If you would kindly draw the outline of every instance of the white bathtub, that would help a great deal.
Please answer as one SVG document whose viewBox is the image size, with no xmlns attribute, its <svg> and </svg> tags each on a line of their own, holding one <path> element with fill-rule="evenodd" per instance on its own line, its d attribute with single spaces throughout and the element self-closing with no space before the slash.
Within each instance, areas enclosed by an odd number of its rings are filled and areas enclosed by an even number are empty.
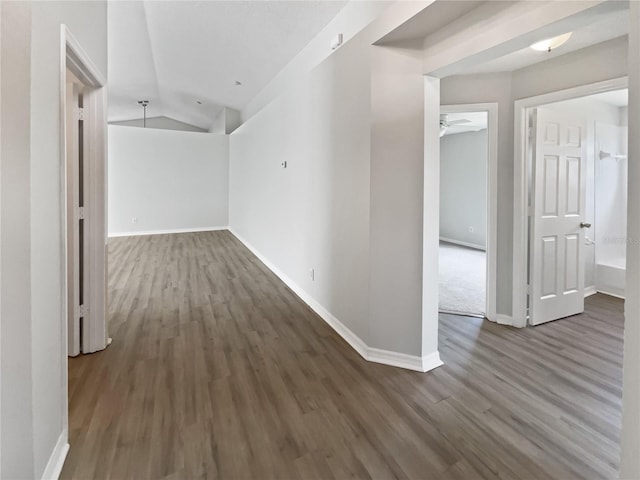
<svg viewBox="0 0 640 480">
<path fill-rule="evenodd" d="M 625 291 L 626 263 L 625 259 L 614 259 L 613 261 L 609 261 L 598 263 L 596 265 L 596 289 L 600 292 L 622 298 L 624 298 Z"/>
</svg>

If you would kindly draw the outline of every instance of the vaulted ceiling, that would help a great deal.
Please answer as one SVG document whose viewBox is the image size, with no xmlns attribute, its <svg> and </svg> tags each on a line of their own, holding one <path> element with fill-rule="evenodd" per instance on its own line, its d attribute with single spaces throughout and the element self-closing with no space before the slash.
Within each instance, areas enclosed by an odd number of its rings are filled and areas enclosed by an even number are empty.
<svg viewBox="0 0 640 480">
<path fill-rule="evenodd" d="M 240 110 L 268 84 L 270 80 L 328 24 L 346 4 L 346 0 L 258 1 L 233 0 L 229 1 L 155 1 L 109 2 L 109 122 L 142 118 L 142 108 L 137 104 L 137 100 L 148 100 L 147 117 L 165 116 L 203 128 L 208 129 L 224 106 Z"/>
</svg>

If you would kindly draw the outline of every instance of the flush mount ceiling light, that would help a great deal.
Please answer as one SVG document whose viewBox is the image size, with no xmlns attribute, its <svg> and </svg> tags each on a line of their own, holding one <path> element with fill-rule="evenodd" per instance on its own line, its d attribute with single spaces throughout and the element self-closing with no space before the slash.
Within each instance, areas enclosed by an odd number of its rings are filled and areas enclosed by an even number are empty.
<svg viewBox="0 0 640 480">
<path fill-rule="evenodd" d="M 572 34 L 572 32 L 569 32 L 562 35 L 540 41 L 531 45 L 530 48 L 537 51 L 545 51 L 550 52 L 555 49 L 562 45 L 567 41 L 568 41 Z"/>
</svg>

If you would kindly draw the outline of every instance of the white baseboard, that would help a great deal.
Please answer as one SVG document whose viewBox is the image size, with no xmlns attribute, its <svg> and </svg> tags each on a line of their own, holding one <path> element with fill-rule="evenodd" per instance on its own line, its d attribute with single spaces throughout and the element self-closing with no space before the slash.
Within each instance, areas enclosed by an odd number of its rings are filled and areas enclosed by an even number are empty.
<svg viewBox="0 0 640 480">
<path fill-rule="evenodd" d="M 439 239 L 444 242 L 462 246 L 479 250 L 486 251 L 486 246 L 484 246 L 477 244 L 456 240 L 444 237 L 440 237 Z"/>
<path fill-rule="evenodd" d="M 598 292 L 595 286 L 588 286 L 590 287 L 585 287 L 584 291 L 584 295 L 585 299 L 587 297 L 595 294 L 598 293 Z"/>
<path fill-rule="evenodd" d="M 70 446 L 68 442 L 68 434 L 66 430 L 61 433 L 57 442 L 53 450 L 46 467 L 42 476 L 42 480 L 57 480 L 60 475 Z"/>
<path fill-rule="evenodd" d="M 159 230 L 144 231 L 128 232 L 123 232 L 109 233 L 108 238 L 135 236 L 154 235 L 167 234 L 184 233 L 203 232 L 224 230 L 228 230 L 230 228 L 227 226 L 220 226 L 218 227 L 200 227 L 179 229 Z"/>
<path fill-rule="evenodd" d="M 625 297 L 624 292 L 617 289 L 609 289 L 613 291 L 609 291 L 605 289 L 598 289 L 596 293 L 600 293 L 617 298 L 625 300 L 623 299 L 627 298 Z"/>
<path fill-rule="evenodd" d="M 514 325 L 512 317 L 507 315 L 500 314 L 496 314 L 495 319 L 495 323 L 497 323 L 501 325 L 513 326 Z"/>
<path fill-rule="evenodd" d="M 426 372 L 443 365 L 438 351 L 423 357 L 414 356 L 396 352 L 369 347 L 366 360 L 373 362 L 402 368 L 420 372 Z"/>
<path fill-rule="evenodd" d="M 416 356 L 369 347 L 363 340 L 346 326 L 303 289 L 293 281 L 242 237 L 230 227 L 230 232 L 268 268 L 277 276 L 304 302 L 344 339 L 361 357 L 368 361 L 397 367 L 422 372 L 426 372 L 443 364 L 437 351 L 423 357 Z"/>
</svg>

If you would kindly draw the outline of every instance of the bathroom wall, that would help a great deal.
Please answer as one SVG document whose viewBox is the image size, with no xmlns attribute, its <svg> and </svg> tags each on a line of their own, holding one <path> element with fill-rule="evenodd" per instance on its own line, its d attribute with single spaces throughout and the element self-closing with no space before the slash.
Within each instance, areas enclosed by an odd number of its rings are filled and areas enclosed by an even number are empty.
<svg viewBox="0 0 640 480">
<path fill-rule="evenodd" d="M 598 265 L 602 260 L 602 249 L 605 244 L 617 241 L 607 238 L 626 230 L 626 187 L 623 193 L 617 194 L 617 202 L 608 201 L 605 205 L 597 194 L 602 192 L 604 187 L 609 191 L 609 185 L 615 179 L 608 179 L 607 170 L 602 169 L 603 164 L 597 156 L 601 146 L 611 146 L 611 150 L 619 150 L 619 136 L 620 108 L 595 98 L 585 97 L 546 105 L 544 108 L 580 116 L 586 119 L 587 129 L 587 171 L 586 208 L 585 221 L 591 223 L 592 227 L 586 232 L 585 252 L 585 288 L 589 291 L 594 292 L 599 289 L 598 274 Z M 622 197 L 625 199 L 624 211 L 618 215 L 614 208 L 619 208 Z M 618 245 L 615 255 L 625 258 Z M 602 181 L 606 182 L 604 186 L 598 184 Z M 623 180 L 626 184 L 626 172 Z M 605 174 L 605 179 L 598 178 Z"/>
<path fill-rule="evenodd" d="M 596 284 L 599 291 L 619 296 L 624 296 L 627 236 L 627 158 L 616 158 L 615 155 L 626 155 L 627 137 L 627 127 L 603 122 L 595 122 L 596 189 L 595 193 L 596 215 L 598 226 L 596 233 Z M 604 158 L 605 153 L 613 154 Z"/>
</svg>

